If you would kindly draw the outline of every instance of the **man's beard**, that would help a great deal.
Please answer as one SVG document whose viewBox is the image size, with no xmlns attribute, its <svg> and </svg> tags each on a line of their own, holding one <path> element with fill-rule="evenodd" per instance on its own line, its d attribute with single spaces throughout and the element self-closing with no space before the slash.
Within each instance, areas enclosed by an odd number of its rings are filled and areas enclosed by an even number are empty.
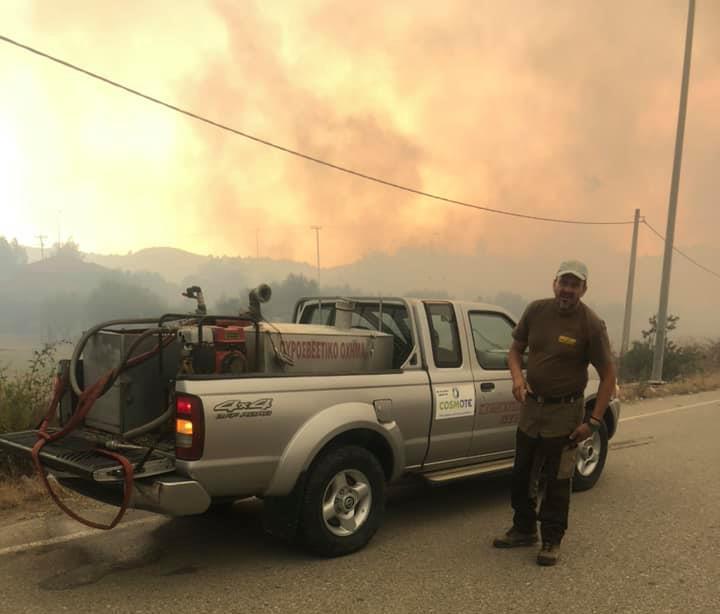
<svg viewBox="0 0 720 614">
<path fill-rule="evenodd" d="M 556 299 L 559 309 L 565 311 L 570 311 L 576 307 L 579 301 L 579 300 L 572 296 L 567 296 L 559 295 Z"/>
</svg>

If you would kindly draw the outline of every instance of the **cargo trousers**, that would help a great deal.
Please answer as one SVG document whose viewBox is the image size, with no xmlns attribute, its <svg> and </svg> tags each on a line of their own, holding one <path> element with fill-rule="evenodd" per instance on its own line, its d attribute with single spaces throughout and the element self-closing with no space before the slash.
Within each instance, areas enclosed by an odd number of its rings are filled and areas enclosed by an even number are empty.
<svg viewBox="0 0 720 614">
<path fill-rule="evenodd" d="M 560 544 L 568 525 L 570 496 L 577 451 L 571 444 L 568 437 L 582 422 L 584 415 L 583 399 L 570 403 L 542 404 L 528 397 L 522 410 L 516 436 L 516 452 L 512 477 L 511 502 L 514 511 L 513 526 L 524 533 L 535 533 L 539 519 L 542 543 Z M 541 499 L 539 514 L 537 507 L 539 495 Z"/>
</svg>

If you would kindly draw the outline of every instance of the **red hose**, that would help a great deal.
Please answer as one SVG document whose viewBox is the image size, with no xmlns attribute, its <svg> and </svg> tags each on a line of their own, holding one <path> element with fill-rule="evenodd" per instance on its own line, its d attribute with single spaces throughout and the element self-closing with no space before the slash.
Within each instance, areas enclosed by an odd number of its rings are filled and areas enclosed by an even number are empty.
<svg viewBox="0 0 720 614">
<path fill-rule="evenodd" d="M 117 461 L 123 468 L 123 498 L 119 511 L 108 525 L 95 522 L 82 517 L 65 505 L 51 486 L 43 469 L 39 454 L 45 444 L 61 439 L 77 428 L 83 421 L 109 382 L 114 380 L 120 373 L 141 363 L 153 356 L 173 340 L 172 335 L 156 348 L 131 359 L 124 364 L 108 372 L 92 385 L 84 390 L 78 400 L 77 408 L 66 425 L 60 430 L 49 434 L 47 429 L 68 384 L 67 377 L 56 380 L 52 399 L 47 412 L 37 432 L 38 439 L 31 450 L 32 461 L 47 491 L 58 507 L 73 519 L 87 526 L 98 529 L 109 530 L 116 526 L 124 515 L 129 505 L 132 493 L 134 474 L 133 465 L 124 455 L 96 447 L 94 451 Z"/>
</svg>

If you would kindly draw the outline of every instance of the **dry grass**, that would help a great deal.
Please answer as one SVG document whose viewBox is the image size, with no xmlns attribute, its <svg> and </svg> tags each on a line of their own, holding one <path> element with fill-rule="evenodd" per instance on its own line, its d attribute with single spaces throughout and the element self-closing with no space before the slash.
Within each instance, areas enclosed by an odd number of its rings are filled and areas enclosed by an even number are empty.
<svg viewBox="0 0 720 614">
<path fill-rule="evenodd" d="M 29 518 L 51 514 L 57 515 L 62 513 L 48 494 L 40 480 L 35 476 L 12 479 L 0 478 L 0 522 L 13 522 Z M 51 477 L 51 486 L 63 502 L 82 516 L 91 511 L 90 518 L 99 510 L 112 516 L 117 510 L 113 507 L 85 497 L 73 491 L 63 488 Z"/>
<path fill-rule="evenodd" d="M 45 488 L 37 477 L 32 477 L 22 476 L 18 478 L 0 479 L 0 510 L 12 509 L 36 502 L 48 497 Z"/>
<path fill-rule="evenodd" d="M 9 478 L 0 476 L 0 512 L 11 510 L 35 511 L 44 512 L 57 509 L 39 478 L 35 475 Z M 83 506 L 96 506 L 101 504 L 88 499 L 77 493 L 62 487 L 51 475 L 49 479 L 53 489 L 64 502 L 83 500 Z"/>
<path fill-rule="evenodd" d="M 644 382 L 621 384 L 620 397 L 622 401 L 629 402 L 637 401 L 648 398 L 658 398 L 675 395 L 691 394 L 706 391 L 720 389 L 720 372 L 698 374 L 657 386 Z"/>
</svg>

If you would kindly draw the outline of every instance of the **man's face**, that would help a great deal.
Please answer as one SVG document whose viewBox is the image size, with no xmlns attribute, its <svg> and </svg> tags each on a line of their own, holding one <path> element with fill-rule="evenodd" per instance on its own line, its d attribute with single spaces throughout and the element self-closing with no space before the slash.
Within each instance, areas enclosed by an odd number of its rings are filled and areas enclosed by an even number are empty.
<svg viewBox="0 0 720 614">
<path fill-rule="evenodd" d="M 571 274 L 565 274 L 560 277 L 555 279 L 553 285 L 554 292 L 558 306 L 561 311 L 569 311 L 575 308 L 587 290 L 586 282 Z"/>
</svg>

